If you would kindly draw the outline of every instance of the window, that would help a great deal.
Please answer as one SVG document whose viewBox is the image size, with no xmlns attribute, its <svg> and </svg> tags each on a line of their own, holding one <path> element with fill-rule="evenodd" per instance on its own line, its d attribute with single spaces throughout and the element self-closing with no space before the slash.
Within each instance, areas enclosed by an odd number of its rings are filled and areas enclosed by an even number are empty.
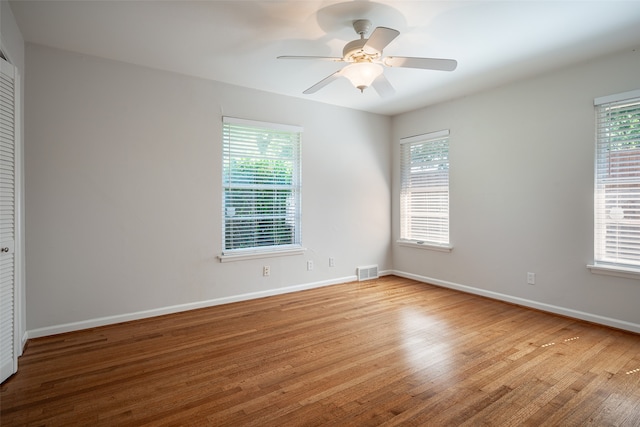
<svg viewBox="0 0 640 427">
<path fill-rule="evenodd" d="M 594 221 L 595 225 L 594 248 L 595 267 L 599 266 L 624 271 L 640 272 L 640 90 L 596 99 L 596 144 Z"/>
<path fill-rule="evenodd" d="M 400 195 L 401 199 L 400 212 L 401 229 L 400 234 L 400 242 L 410 243 L 450 249 L 449 243 L 449 157 L 448 153 L 449 143 L 448 138 L 449 130 L 436 132 L 402 139 L 400 152 L 401 186 Z"/>
<path fill-rule="evenodd" d="M 268 253 L 297 249 L 301 249 L 300 223 L 301 219 L 301 128 L 293 126 L 265 123 L 227 117 L 223 117 L 223 256 L 228 255 Z"/>
</svg>

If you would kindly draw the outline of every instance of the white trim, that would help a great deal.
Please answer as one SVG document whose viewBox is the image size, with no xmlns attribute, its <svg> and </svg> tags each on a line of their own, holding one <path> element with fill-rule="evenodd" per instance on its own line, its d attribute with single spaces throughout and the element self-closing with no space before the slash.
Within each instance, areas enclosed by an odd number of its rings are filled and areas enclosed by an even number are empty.
<svg viewBox="0 0 640 427">
<path fill-rule="evenodd" d="M 392 274 L 430 284 L 486 297 L 548 312 L 568 317 L 582 320 L 603 325 L 633 332 L 640 333 L 640 324 L 630 322 L 598 315 L 526 299 L 455 283 L 428 277 L 413 274 L 399 271 L 393 271 Z"/>
<path fill-rule="evenodd" d="M 640 269 L 624 268 L 624 267 L 604 265 L 598 264 L 590 264 L 586 266 L 593 274 L 597 274 L 620 277 L 632 279 L 640 279 Z"/>
<path fill-rule="evenodd" d="M 354 275 L 329 280 L 290 286 L 262 291 L 242 294 L 195 302 L 164 307 L 119 315 L 109 316 L 86 320 L 39 328 L 27 331 L 27 338 L 29 339 L 75 331 L 114 324 L 191 310 L 242 301 L 289 293 L 304 290 L 339 284 L 353 282 L 358 278 Z"/>
<path fill-rule="evenodd" d="M 26 342 L 23 337 L 26 335 L 26 324 L 25 278 L 25 272 L 24 219 L 24 147 L 22 131 L 22 84 L 20 70 L 15 66 L 15 77 L 14 81 L 15 89 L 15 153 L 15 197 L 14 201 L 15 205 L 15 237 L 14 241 L 15 266 L 14 278 L 15 282 L 15 296 L 16 334 L 17 356 L 22 356 Z"/>
<path fill-rule="evenodd" d="M 303 133 L 304 129 L 302 126 L 283 124 L 258 121 L 226 116 L 222 116 L 223 123 L 229 123 L 263 128 L 280 130 L 282 131 L 298 133 Z"/>
<path fill-rule="evenodd" d="M 453 250 L 453 246 L 449 245 L 441 244 L 437 244 L 425 241 L 418 241 L 404 240 L 400 239 L 395 242 L 400 246 L 414 248 L 431 250 L 443 252 L 450 252 Z"/>
<path fill-rule="evenodd" d="M 24 348 L 26 347 L 27 342 L 29 338 L 28 333 L 29 332 L 25 330 L 23 334 L 22 333 L 21 344 L 22 349 L 24 352 Z"/>
<path fill-rule="evenodd" d="M 305 253 L 306 249 L 305 247 L 292 249 L 282 250 L 273 249 L 275 250 L 260 252 L 234 253 L 230 254 L 220 254 L 217 258 L 222 262 L 226 262 L 246 260 L 255 259 L 275 257 L 282 256 L 286 256 L 299 255 Z"/>
<path fill-rule="evenodd" d="M 400 143 L 403 144 L 417 142 L 422 141 L 426 142 L 427 141 L 439 139 L 444 138 L 449 136 L 449 129 L 443 130 L 422 134 L 406 137 L 400 138 Z"/>
<path fill-rule="evenodd" d="M 594 106 L 620 101 L 628 99 L 636 98 L 640 97 L 640 89 L 636 89 L 638 90 L 634 90 L 626 92 L 599 97 L 594 99 Z"/>
</svg>

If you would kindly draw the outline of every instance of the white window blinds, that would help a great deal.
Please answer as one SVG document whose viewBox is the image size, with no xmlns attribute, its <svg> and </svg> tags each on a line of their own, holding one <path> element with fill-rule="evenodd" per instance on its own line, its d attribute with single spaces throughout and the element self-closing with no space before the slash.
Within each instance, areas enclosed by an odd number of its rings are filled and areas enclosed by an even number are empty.
<svg viewBox="0 0 640 427">
<path fill-rule="evenodd" d="M 594 256 L 596 264 L 640 270 L 640 91 L 633 92 L 596 99 L 596 154 L 595 177 L 595 240 Z"/>
<path fill-rule="evenodd" d="M 449 245 L 449 149 L 448 130 L 401 139 L 401 190 L 400 194 L 401 200 L 400 213 L 401 227 L 400 236 L 401 240 L 438 245 Z"/>
<path fill-rule="evenodd" d="M 260 252 L 296 248 L 301 246 L 300 228 L 301 210 L 301 180 L 300 153 L 302 128 L 291 126 L 250 121 L 236 118 L 223 117 L 223 254 Z"/>
</svg>

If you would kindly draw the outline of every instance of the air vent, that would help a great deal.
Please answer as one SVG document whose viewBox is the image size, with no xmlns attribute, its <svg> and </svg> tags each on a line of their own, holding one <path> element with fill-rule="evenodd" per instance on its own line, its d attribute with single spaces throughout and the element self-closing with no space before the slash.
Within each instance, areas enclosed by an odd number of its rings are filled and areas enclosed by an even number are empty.
<svg viewBox="0 0 640 427">
<path fill-rule="evenodd" d="M 357 273 L 358 281 L 362 281 L 372 279 L 378 278 L 378 266 L 376 265 L 372 265 L 370 266 L 358 267 L 357 269 Z"/>
</svg>

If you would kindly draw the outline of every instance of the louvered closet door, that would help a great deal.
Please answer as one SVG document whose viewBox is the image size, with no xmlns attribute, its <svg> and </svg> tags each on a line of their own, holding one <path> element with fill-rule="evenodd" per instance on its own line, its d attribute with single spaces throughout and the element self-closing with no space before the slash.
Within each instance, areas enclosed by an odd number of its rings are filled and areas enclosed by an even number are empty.
<svg viewBox="0 0 640 427">
<path fill-rule="evenodd" d="M 15 342 L 15 330 L 16 320 L 15 312 L 16 290 L 15 282 L 16 260 L 14 251 L 16 232 L 16 182 L 15 117 L 15 70 L 10 64 L 0 58 L 0 189 L 0 363 L 0 383 L 17 371 L 17 354 Z"/>
</svg>

